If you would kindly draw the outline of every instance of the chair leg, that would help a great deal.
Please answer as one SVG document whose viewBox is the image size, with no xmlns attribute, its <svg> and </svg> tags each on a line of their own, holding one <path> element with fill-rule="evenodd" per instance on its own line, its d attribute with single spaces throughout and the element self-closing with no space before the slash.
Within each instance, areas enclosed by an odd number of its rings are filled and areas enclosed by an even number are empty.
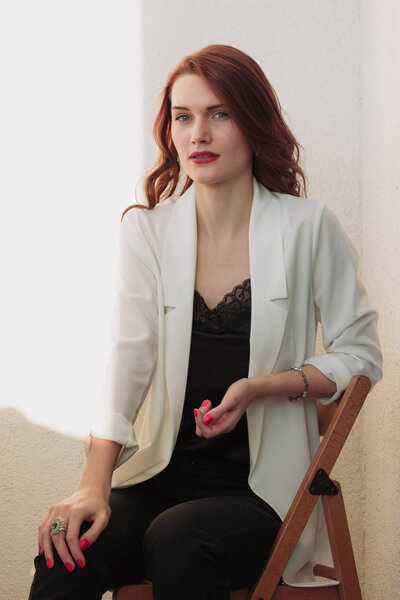
<svg viewBox="0 0 400 600">
<path fill-rule="evenodd" d="M 142 583 L 140 584 L 123 586 L 113 593 L 113 600 L 153 600 L 152 587 L 151 583 Z"/>
<path fill-rule="evenodd" d="M 345 509 L 340 484 L 334 481 L 340 492 L 334 496 L 321 496 L 327 527 L 335 569 L 336 577 L 340 584 L 338 588 L 340 600 L 362 600 L 361 592 L 354 557 Z"/>
</svg>

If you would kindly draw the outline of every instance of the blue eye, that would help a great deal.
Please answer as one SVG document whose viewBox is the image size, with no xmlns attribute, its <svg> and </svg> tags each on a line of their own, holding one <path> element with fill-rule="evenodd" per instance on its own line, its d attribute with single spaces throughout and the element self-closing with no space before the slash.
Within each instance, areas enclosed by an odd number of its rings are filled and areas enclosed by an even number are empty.
<svg viewBox="0 0 400 600">
<path fill-rule="evenodd" d="M 176 117 L 175 120 L 183 122 L 186 122 L 187 118 L 188 119 L 190 118 L 188 116 L 183 114 Z M 214 116 L 219 115 L 229 116 L 228 115 L 227 113 L 223 111 L 216 112 Z M 181 119 L 184 118 L 184 120 Z"/>
</svg>

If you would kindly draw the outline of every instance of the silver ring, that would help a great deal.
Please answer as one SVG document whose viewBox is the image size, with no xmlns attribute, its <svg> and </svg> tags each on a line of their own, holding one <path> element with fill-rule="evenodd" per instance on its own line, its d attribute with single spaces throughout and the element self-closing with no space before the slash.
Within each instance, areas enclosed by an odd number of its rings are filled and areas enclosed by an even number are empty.
<svg viewBox="0 0 400 600">
<path fill-rule="evenodd" d="M 61 532 L 62 531 L 67 531 L 67 527 L 63 518 L 61 517 L 56 517 L 51 524 L 50 529 L 50 535 L 52 536 L 57 534 Z"/>
</svg>

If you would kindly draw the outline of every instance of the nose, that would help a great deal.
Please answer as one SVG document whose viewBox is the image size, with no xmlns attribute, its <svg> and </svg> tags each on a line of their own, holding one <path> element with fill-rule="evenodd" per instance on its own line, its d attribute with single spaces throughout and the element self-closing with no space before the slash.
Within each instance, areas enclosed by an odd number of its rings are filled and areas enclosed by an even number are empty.
<svg viewBox="0 0 400 600">
<path fill-rule="evenodd" d="M 204 142 L 209 143 L 211 138 L 210 137 L 210 133 L 207 126 L 206 122 L 201 119 L 196 121 L 192 128 L 191 139 L 192 143 L 196 144 L 200 142 Z"/>
</svg>

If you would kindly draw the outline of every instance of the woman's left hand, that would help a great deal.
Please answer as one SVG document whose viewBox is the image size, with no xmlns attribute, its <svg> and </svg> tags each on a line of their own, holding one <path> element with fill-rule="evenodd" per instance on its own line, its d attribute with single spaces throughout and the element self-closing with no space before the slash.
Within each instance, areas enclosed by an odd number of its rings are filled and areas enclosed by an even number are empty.
<svg viewBox="0 0 400 600">
<path fill-rule="evenodd" d="M 210 438 L 223 433 L 228 433 L 234 429 L 252 400 L 250 389 L 250 383 L 248 378 L 243 378 L 230 385 L 220 403 L 217 407 L 213 408 L 210 400 L 206 401 L 206 404 L 199 407 L 197 414 L 194 418 L 196 423 L 196 434 L 200 437 Z"/>
</svg>

